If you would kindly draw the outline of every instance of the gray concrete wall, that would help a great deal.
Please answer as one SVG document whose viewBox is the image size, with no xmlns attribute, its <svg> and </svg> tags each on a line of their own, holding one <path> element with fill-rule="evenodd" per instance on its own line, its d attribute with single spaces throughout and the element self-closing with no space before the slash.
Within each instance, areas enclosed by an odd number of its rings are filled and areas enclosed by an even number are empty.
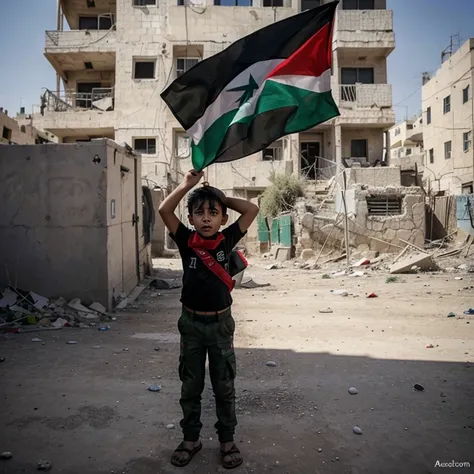
<svg viewBox="0 0 474 474">
<path fill-rule="evenodd" d="M 50 298 L 62 296 L 68 299 L 79 297 L 86 303 L 98 301 L 110 308 L 114 297 L 123 292 L 130 292 L 138 282 L 136 238 L 132 217 L 135 212 L 135 181 L 138 185 L 139 249 L 141 274 L 147 260 L 147 249 L 143 246 L 140 156 L 135 170 L 135 157 L 126 154 L 122 148 L 111 142 L 100 140 L 92 143 L 31 146 L 4 146 L 0 148 L 0 179 L 3 184 L 0 191 L 0 268 L 0 288 L 8 284 L 31 290 Z"/>
<path fill-rule="evenodd" d="M 99 199 L 106 194 L 107 173 L 105 169 L 107 162 L 104 144 L 84 146 L 47 144 L 36 146 L 4 146 L 0 148 L 0 203 L 0 278 L 0 287 L 11 284 L 24 289 L 32 290 L 46 297 L 77 297 L 106 302 L 108 297 L 106 242 L 107 236 L 105 199 Z M 102 158 L 100 163 L 92 163 L 95 155 Z"/>
</svg>

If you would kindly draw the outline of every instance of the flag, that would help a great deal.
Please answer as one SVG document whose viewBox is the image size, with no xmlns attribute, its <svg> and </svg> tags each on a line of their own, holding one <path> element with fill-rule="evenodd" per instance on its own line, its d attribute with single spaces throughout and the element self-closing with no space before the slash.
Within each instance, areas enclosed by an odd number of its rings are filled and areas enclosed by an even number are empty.
<svg viewBox="0 0 474 474">
<path fill-rule="evenodd" d="M 335 12 L 338 1 L 323 5 L 269 25 L 237 41 L 221 52 L 197 64 L 170 84 L 161 96 L 183 128 L 191 138 L 192 159 L 194 168 L 200 170 L 213 163 L 234 161 L 262 150 L 282 136 L 307 130 L 340 114 L 331 94 L 332 31 Z"/>
</svg>

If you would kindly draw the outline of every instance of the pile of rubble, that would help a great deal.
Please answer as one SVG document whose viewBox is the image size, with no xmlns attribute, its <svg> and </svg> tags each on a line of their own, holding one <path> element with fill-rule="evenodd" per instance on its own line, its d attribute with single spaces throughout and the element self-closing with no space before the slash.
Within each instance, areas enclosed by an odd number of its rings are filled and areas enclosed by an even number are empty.
<svg viewBox="0 0 474 474">
<path fill-rule="evenodd" d="M 112 320 L 111 316 L 107 314 L 106 308 L 99 303 L 94 303 L 87 307 L 82 304 L 80 299 L 76 298 L 68 302 L 67 300 L 61 297 L 56 300 L 51 300 L 35 293 L 10 286 L 0 291 L 0 331 L 7 332 L 22 332 L 41 329 L 59 329 L 65 327 L 79 327 L 83 328 L 97 326 L 102 322 Z"/>
</svg>

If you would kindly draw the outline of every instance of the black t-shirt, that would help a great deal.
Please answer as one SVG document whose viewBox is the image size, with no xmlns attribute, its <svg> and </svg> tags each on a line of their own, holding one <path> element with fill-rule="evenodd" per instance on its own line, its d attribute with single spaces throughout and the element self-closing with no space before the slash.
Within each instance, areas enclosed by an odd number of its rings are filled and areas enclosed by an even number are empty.
<svg viewBox="0 0 474 474">
<path fill-rule="evenodd" d="M 180 222 L 176 235 L 170 234 L 177 245 L 182 259 L 183 269 L 183 286 L 182 290 L 181 303 L 190 309 L 197 311 L 219 311 L 232 305 L 232 299 L 228 287 L 208 268 L 204 265 L 193 249 L 188 246 L 188 241 L 190 236 L 193 231 Z M 228 271 L 228 259 L 230 253 L 239 241 L 246 233 L 241 231 L 237 221 L 222 231 L 224 238 L 215 250 L 206 250 L 221 265 Z"/>
</svg>

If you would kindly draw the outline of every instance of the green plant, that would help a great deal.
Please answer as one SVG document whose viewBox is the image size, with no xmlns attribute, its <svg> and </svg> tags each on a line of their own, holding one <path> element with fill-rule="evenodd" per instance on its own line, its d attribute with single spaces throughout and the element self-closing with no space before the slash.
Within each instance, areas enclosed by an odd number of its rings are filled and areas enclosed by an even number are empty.
<svg viewBox="0 0 474 474">
<path fill-rule="evenodd" d="M 390 283 L 395 283 L 400 281 L 400 278 L 395 276 L 391 276 L 386 278 L 386 282 L 387 284 Z"/>
<path fill-rule="evenodd" d="M 295 203 L 298 198 L 303 196 L 303 185 L 301 180 L 297 177 L 293 175 L 278 174 L 272 173 L 269 179 L 272 184 L 263 192 L 260 203 L 261 212 L 266 217 L 276 217 L 278 214 L 292 210 Z"/>
<path fill-rule="evenodd" d="M 331 278 L 329 274 L 323 274 L 322 277 L 322 279 L 329 279 Z"/>
</svg>

